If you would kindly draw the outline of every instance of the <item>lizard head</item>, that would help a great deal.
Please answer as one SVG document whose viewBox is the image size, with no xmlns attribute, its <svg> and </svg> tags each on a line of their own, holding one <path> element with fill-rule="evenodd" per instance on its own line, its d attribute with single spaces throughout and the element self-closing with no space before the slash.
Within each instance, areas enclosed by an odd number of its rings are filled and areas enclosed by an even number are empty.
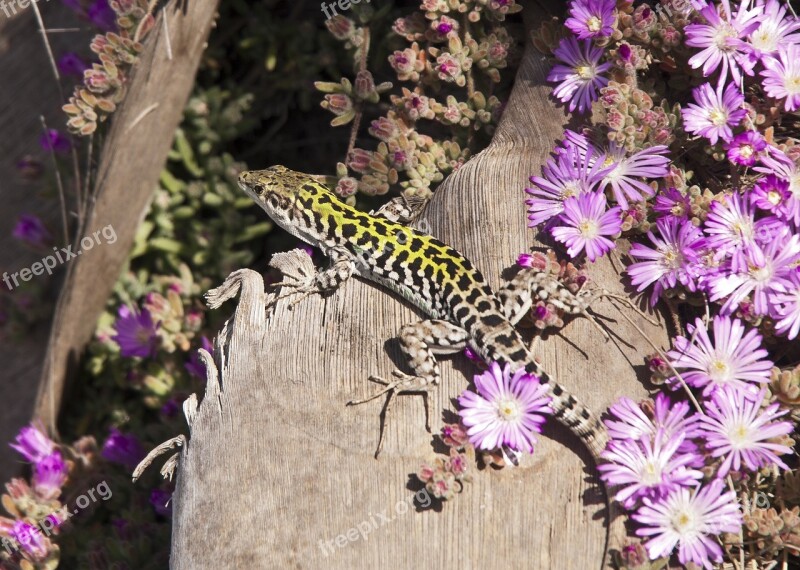
<svg viewBox="0 0 800 570">
<path fill-rule="evenodd" d="M 311 232 L 313 228 L 304 228 L 305 222 L 304 217 L 300 215 L 304 210 L 313 209 L 313 205 L 321 194 L 329 194 L 329 190 L 313 176 L 291 170 L 283 166 L 277 165 L 263 170 L 242 172 L 238 178 L 238 184 L 274 221 L 294 234 Z"/>
</svg>

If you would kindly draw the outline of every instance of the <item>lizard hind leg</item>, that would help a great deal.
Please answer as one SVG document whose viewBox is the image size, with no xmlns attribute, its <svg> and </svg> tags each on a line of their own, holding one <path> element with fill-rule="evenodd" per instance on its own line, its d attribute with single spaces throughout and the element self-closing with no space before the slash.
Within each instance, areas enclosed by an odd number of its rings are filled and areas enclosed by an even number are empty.
<svg viewBox="0 0 800 570">
<path fill-rule="evenodd" d="M 394 401 L 396 395 L 408 393 L 420 393 L 425 397 L 426 415 L 426 429 L 430 430 L 430 420 L 431 414 L 429 393 L 440 381 L 440 369 L 436 358 L 436 354 L 452 354 L 464 349 L 471 337 L 467 331 L 447 321 L 441 320 L 425 320 L 417 323 L 406 325 L 401 329 L 398 336 L 401 350 L 413 372 L 412 376 L 396 369 L 392 374 L 395 379 L 391 381 L 375 376 L 370 376 L 369 380 L 385 385 L 384 388 L 364 399 L 350 401 L 347 405 L 359 405 L 386 395 L 383 424 L 381 428 L 378 446 L 375 454 L 376 458 L 381 452 Z"/>
</svg>

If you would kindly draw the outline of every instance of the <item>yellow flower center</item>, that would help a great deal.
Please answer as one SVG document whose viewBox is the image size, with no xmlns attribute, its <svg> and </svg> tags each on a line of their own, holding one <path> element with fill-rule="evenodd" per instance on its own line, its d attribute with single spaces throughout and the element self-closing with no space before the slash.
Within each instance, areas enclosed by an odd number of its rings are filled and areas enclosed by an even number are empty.
<svg viewBox="0 0 800 570">
<path fill-rule="evenodd" d="M 712 362 L 708 369 L 708 373 L 712 380 L 718 383 L 728 382 L 730 369 L 727 363 L 719 359 Z"/>
<path fill-rule="evenodd" d="M 575 71 L 578 76 L 582 79 L 588 80 L 593 79 L 595 75 L 593 67 L 589 65 L 586 64 L 575 67 Z"/>
<path fill-rule="evenodd" d="M 726 124 L 728 119 L 727 112 L 720 108 L 716 108 L 709 111 L 708 116 L 708 120 L 713 124 L 717 126 L 722 126 Z"/>
<path fill-rule="evenodd" d="M 648 461 L 644 466 L 640 474 L 641 480 L 643 484 L 648 485 L 653 485 L 659 482 L 661 478 L 661 471 L 658 466 L 651 461 Z"/>
<path fill-rule="evenodd" d="M 754 149 L 751 145 L 747 144 L 746 145 L 742 145 L 739 150 L 739 154 L 744 158 L 748 158 L 752 157 L 754 153 Z"/>
<path fill-rule="evenodd" d="M 737 38 L 738 34 L 729 23 L 725 23 L 718 27 L 714 35 L 713 40 L 717 48 L 722 51 L 729 51 L 734 48 L 728 40 Z"/>
<path fill-rule="evenodd" d="M 593 32 L 597 32 L 601 29 L 602 23 L 600 19 L 596 16 L 592 16 L 587 20 L 586 24 L 588 29 Z"/>
<path fill-rule="evenodd" d="M 767 192 L 767 200 L 773 205 L 777 205 L 782 201 L 782 197 L 780 193 L 774 190 Z"/>
<path fill-rule="evenodd" d="M 518 402 L 514 400 L 500 400 L 497 404 L 497 412 L 498 418 L 502 421 L 508 421 L 506 422 L 514 421 L 520 417 L 521 413 Z"/>
<path fill-rule="evenodd" d="M 771 277 L 771 272 L 768 267 L 757 267 L 749 264 L 749 272 L 751 276 L 755 281 L 762 282 L 766 281 Z"/>
<path fill-rule="evenodd" d="M 694 529 L 695 522 L 690 513 L 684 511 L 682 512 L 678 512 L 674 514 L 671 522 L 675 531 L 682 535 Z"/>
<path fill-rule="evenodd" d="M 598 224 L 593 220 L 587 220 L 582 221 L 579 225 L 579 230 L 582 236 L 589 239 L 597 237 L 599 230 Z"/>
<path fill-rule="evenodd" d="M 800 76 L 787 76 L 784 81 L 785 88 L 788 93 L 792 94 L 796 94 L 800 93 Z"/>
</svg>

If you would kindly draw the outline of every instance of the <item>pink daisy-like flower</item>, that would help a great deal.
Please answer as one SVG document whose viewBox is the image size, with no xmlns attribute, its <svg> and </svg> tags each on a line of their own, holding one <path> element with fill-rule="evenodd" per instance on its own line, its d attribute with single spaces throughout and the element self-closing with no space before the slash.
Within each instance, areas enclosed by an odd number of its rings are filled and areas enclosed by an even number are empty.
<svg viewBox="0 0 800 570">
<path fill-rule="evenodd" d="M 15 442 L 9 446 L 20 453 L 25 459 L 34 463 L 41 461 L 55 451 L 55 444 L 44 432 L 44 428 L 41 423 L 37 422 L 22 428 L 16 437 Z"/>
<path fill-rule="evenodd" d="M 9 538 L 21 547 L 21 550 L 28 554 L 36 561 L 40 561 L 44 559 L 48 552 L 46 540 L 39 527 L 28 523 L 22 520 L 17 519 L 14 523 L 12 528 L 8 534 Z"/>
<path fill-rule="evenodd" d="M 647 233 L 655 249 L 636 243 L 632 245 L 629 253 L 634 259 L 643 260 L 632 264 L 627 268 L 627 272 L 639 292 L 655 284 L 650 301 L 650 305 L 655 305 L 660 295 L 664 290 L 676 287 L 679 283 L 691 291 L 696 289 L 694 265 L 699 261 L 699 251 L 704 243 L 703 233 L 689 222 L 684 222 L 675 218 L 659 218 L 656 223 L 658 231 L 658 238 L 652 231 Z"/>
<path fill-rule="evenodd" d="M 771 57 L 764 60 L 764 68 L 761 73 L 763 80 L 762 84 L 765 92 L 770 96 L 778 100 L 784 100 L 784 108 L 788 113 L 800 109 L 800 46 L 792 45 L 781 49 L 777 58 Z"/>
<path fill-rule="evenodd" d="M 652 419 L 631 399 L 623 397 L 609 408 L 609 412 L 615 419 L 609 419 L 604 421 L 607 428 L 609 437 L 616 440 L 640 440 L 646 437 L 652 438 L 658 431 L 662 431 L 668 437 L 682 435 L 688 438 L 683 442 L 688 444 L 688 439 L 695 436 L 696 415 L 689 413 L 690 407 L 687 401 L 672 402 L 666 394 L 661 392 L 656 395 L 654 402 Z"/>
<path fill-rule="evenodd" d="M 471 443 L 480 449 L 491 450 L 506 446 L 517 451 L 525 451 L 532 453 L 536 439 L 535 434 L 541 433 L 541 426 L 551 412 L 549 406 L 548 386 L 540 384 L 538 377 L 528 374 L 523 368 L 511 374 L 509 364 L 502 368 L 497 362 L 492 362 L 488 370 L 474 378 L 477 393 L 467 390 L 457 399 L 461 408 L 459 414 L 465 426 Z"/>
<path fill-rule="evenodd" d="M 733 386 L 725 386 L 714 393 L 710 401 L 706 402 L 706 415 L 699 417 L 701 434 L 713 457 L 724 457 L 716 476 L 724 477 L 731 471 L 740 471 L 743 465 L 750 471 L 755 471 L 764 466 L 776 465 L 784 469 L 790 469 L 777 455 L 791 453 L 791 448 L 767 441 L 793 432 L 792 422 L 776 420 L 786 414 L 788 410 L 779 411 L 779 403 L 773 403 L 762 410 L 761 406 L 767 390 L 761 389 L 753 400 L 752 394 L 747 394 Z"/>
<path fill-rule="evenodd" d="M 663 217 L 673 217 L 680 220 L 687 220 L 691 210 L 691 197 L 687 194 L 683 194 L 674 187 L 670 187 L 657 194 L 652 209 Z"/>
<path fill-rule="evenodd" d="M 696 319 L 694 326 L 687 325 L 688 337 L 680 336 L 676 337 L 673 349 L 667 353 L 674 367 L 682 370 L 681 375 L 688 384 L 697 388 L 702 388 L 705 397 L 722 386 L 732 386 L 741 388 L 743 392 L 752 395 L 757 392 L 756 384 L 769 382 L 773 363 L 767 359 L 768 353 L 762 346 L 762 338 L 756 329 L 751 329 L 745 335 L 745 327 L 739 319 L 732 319 L 727 316 L 715 316 L 713 320 L 713 343 L 701 319 Z"/>
<path fill-rule="evenodd" d="M 790 277 L 786 292 L 775 293 L 773 297 L 774 310 L 771 315 L 776 321 L 776 331 L 780 334 L 785 334 L 790 341 L 797 337 L 800 330 L 800 270 L 796 270 L 790 273 Z"/>
<path fill-rule="evenodd" d="M 726 491 L 724 483 L 717 478 L 702 487 L 691 490 L 682 487 L 677 489 L 664 499 L 656 500 L 645 498 L 643 506 L 631 516 L 643 526 L 635 532 L 640 536 L 649 537 L 645 546 L 652 561 L 667 556 L 677 547 L 679 561 L 684 564 L 690 561 L 703 566 L 706 570 L 712 570 L 712 562 L 721 562 L 722 551 L 715 536 L 724 532 L 739 533 L 743 519 L 735 491 Z"/>
<path fill-rule="evenodd" d="M 776 55 L 779 49 L 800 43 L 800 20 L 793 16 L 787 16 L 787 8 L 781 0 L 767 0 L 763 7 L 763 13 L 759 19 L 759 27 L 749 36 L 749 43 L 752 48 L 751 59 L 759 59 L 763 62 L 771 56 Z"/>
<path fill-rule="evenodd" d="M 760 153 L 766 148 L 767 144 L 760 132 L 748 130 L 735 136 L 733 140 L 725 145 L 728 159 L 735 164 L 745 166 L 754 166 Z"/>
<path fill-rule="evenodd" d="M 609 462 L 598 466 L 602 479 L 609 485 L 622 487 L 614 497 L 627 508 L 631 508 L 642 497 L 662 497 L 678 487 L 693 486 L 703 476 L 701 472 L 691 468 L 694 458 L 689 454 L 678 454 L 678 449 L 684 440 L 684 434 L 668 436 L 660 429 L 652 439 L 611 441 L 601 456 Z"/>
<path fill-rule="evenodd" d="M 562 40 L 553 53 L 562 64 L 555 64 L 547 77 L 548 81 L 560 83 L 553 91 L 554 96 L 568 105 L 570 112 L 576 111 L 583 113 L 590 109 L 592 102 L 597 99 L 599 89 L 608 85 L 608 79 L 600 75 L 611 69 L 612 63 L 599 63 L 603 55 L 603 49 L 596 46 L 589 40 L 579 41 L 573 36 L 568 36 Z"/>
<path fill-rule="evenodd" d="M 622 208 L 629 208 L 628 200 L 641 201 L 654 195 L 654 189 L 641 178 L 660 179 L 667 175 L 669 171 L 670 160 L 667 147 L 663 145 L 658 145 L 641 150 L 629 156 L 626 148 L 610 140 L 606 149 L 598 149 L 583 135 L 570 130 L 566 130 L 564 136 L 566 140 L 576 146 L 584 153 L 591 152 L 595 157 L 604 156 L 603 166 L 607 171 L 601 185 L 610 185 L 614 194 L 614 198 Z"/>
<path fill-rule="evenodd" d="M 708 77 L 721 67 L 719 85 L 726 83 L 729 71 L 736 85 L 741 84 L 742 73 L 751 74 L 754 63 L 749 56 L 752 49 L 743 39 L 758 28 L 762 7 L 750 7 L 750 0 L 741 2 L 735 15 L 728 0 L 721 0 L 721 11 L 717 9 L 716 2 L 707 3 L 698 11 L 707 23 L 691 24 L 685 27 L 686 45 L 703 49 L 689 59 L 689 65 L 696 69 L 702 67 L 704 77 Z"/>
<path fill-rule="evenodd" d="M 761 209 L 772 213 L 782 219 L 788 219 L 786 204 L 791 197 L 788 181 L 771 174 L 759 179 L 754 186 L 750 193 L 751 202 L 757 207 Z"/>
<path fill-rule="evenodd" d="M 744 99 L 735 84 L 731 83 L 723 90 L 720 84 L 715 91 L 710 84 L 703 84 L 693 90 L 693 97 L 697 104 L 689 104 L 682 112 L 685 131 L 707 138 L 713 144 L 717 144 L 718 140 L 729 141 L 733 139 L 733 127 L 737 126 L 746 115 L 746 111 L 742 107 Z"/>
<path fill-rule="evenodd" d="M 774 147 L 769 147 L 769 153 L 761 158 L 761 162 L 763 166 L 758 166 L 753 169 L 764 174 L 772 174 L 782 179 L 787 181 L 790 196 L 784 203 L 783 214 L 783 219 L 792 220 L 796 226 L 800 223 L 800 169 L 794 161 L 783 152 Z"/>
<path fill-rule="evenodd" d="M 615 17 L 616 0 L 572 0 L 570 7 L 570 17 L 563 23 L 581 40 L 590 39 L 598 37 L 607 37 L 612 34 Z"/>
<path fill-rule="evenodd" d="M 555 239 L 568 247 L 567 252 L 572 258 L 576 258 L 584 249 L 588 259 L 593 262 L 615 247 L 614 242 L 606 236 L 617 236 L 621 231 L 621 208 L 618 206 L 606 211 L 606 198 L 604 194 L 596 192 L 591 192 L 569 197 L 563 201 L 564 210 L 560 217 L 560 224 L 552 228 L 551 232 Z"/>
<path fill-rule="evenodd" d="M 568 197 L 594 191 L 600 184 L 606 172 L 602 167 L 604 157 L 598 156 L 591 150 L 585 153 L 567 141 L 564 146 L 556 149 L 556 156 L 549 159 L 542 169 L 543 177 L 531 175 L 530 180 L 534 187 L 524 189 L 531 197 L 527 199 L 529 226 L 533 227 L 547 221 L 564 211 L 563 202 Z"/>
<path fill-rule="evenodd" d="M 800 235 L 790 233 L 789 228 L 783 227 L 783 231 L 778 232 L 762 242 L 748 244 L 731 257 L 731 273 L 715 277 L 710 283 L 711 301 L 726 299 L 721 309 L 722 314 L 731 314 L 752 292 L 754 313 L 764 315 L 769 313 L 771 303 L 770 295 L 785 292 L 789 283 L 788 279 L 794 263 L 800 258 Z"/>
<path fill-rule="evenodd" d="M 754 212 L 751 204 L 737 193 L 724 195 L 724 202 L 713 202 L 704 226 L 707 237 L 706 243 L 707 247 L 718 252 L 718 258 L 740 248 L 747 244 L 754 242 L 756 234 L 756 225 Z"/>
<path fill-rule="evenodd" d="M 611 140 L 605 165 L 612 167 L 606 175 L 603 182 L 611 186 L 616 201 L 624 208 L 629 208 L 628 199 L 635 201 L 643 201 L 645 196 L 650 197 L 654 195 L 654 189 L 639 178 L 661 178 L 667 175 L 669 170 L 670 158 L 666 155 L 669 149 L 663 145 L 658 145 L 636 152 L 630 156 L 626 156 L 626 150 Z"/>
<path fill-rule="evenodd" d="M 120 347 L 121 355 L 125 357 L 140 357 L 145 358 L 154 356 L 160 343 L 160 338 L 158 334 L 159 323 L 154 321 L 149 311 L 145 308 L 138 312 L 123 304 L 118 311 L 118 317 L 115 323 L 116 334 L 112 338 Z"/>
</svg>

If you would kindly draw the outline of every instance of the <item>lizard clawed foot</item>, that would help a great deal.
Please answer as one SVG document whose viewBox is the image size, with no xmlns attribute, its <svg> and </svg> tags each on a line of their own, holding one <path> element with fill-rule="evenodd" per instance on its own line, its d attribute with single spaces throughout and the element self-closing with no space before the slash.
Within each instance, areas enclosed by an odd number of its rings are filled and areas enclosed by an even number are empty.
<svg viewBox="0 0 800 570">
<path fill-rule="evenodd" d="M 383 389 L 364 399 L 348 401 L 347 405 L 358 405 L 366 403 L 388 394 L 384 408 L 384 417 L 380 431 L 379 441 L 375 454 L 376 460 L 382 450 L 385 433 L 388 426 L 395 396 L 402 393 L 421 393 L 425 401 L 425 420 L 426 430 L 430 432 L 430 421 L 431 413 L 429 393 L 433 387 L 430 379 L 406 374 L 396 369 L 392 374 L 398 380 L 388 381 L 378 376 L 370 376 L 368 380 L 385 385 Z"/>
<path fill-rule="evenodd" d="M 309 296 L 321 292 L 319 288 L 313 282 L 309 283 L 299 283 L 296 281 L 283 281 L 269 285 L 270 287 L 275 288 L 281 287 L 287 289 L 275 298 L 276 302 L 282 299 L 295 295 L 299 295 L 300 296 L 292 301 L 291 306 L 293 307 Z"/>
</svg>

